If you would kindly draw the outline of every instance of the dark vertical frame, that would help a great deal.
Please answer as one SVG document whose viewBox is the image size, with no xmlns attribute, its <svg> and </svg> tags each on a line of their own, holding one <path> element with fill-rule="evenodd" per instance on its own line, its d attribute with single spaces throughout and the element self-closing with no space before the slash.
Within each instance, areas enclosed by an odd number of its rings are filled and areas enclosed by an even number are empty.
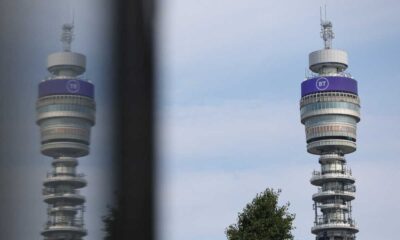
<svg viewBox="0 0 400 240">
<path fill-rule="evenodd" d="M 116 230 L 117 234 L 115 239 L 154 240 L 154 234 L 154 132 L 153 128 L 154 90 L 154 72 L 153 31 L 155 3 L 153 0 L 120 0 L 117 7 L 116 48 L 116 80 L 117 85 L 116 106 L 118 114 L 115 128 L 117 132 L 116 152 L 117 174 L 120 217 Z"/>
</svg>

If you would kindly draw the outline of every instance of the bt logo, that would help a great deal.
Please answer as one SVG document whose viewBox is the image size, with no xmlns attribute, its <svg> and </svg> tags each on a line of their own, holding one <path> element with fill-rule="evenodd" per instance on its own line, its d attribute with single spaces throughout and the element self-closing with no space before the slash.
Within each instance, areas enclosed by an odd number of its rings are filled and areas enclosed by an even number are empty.
<svg viewBox="0 0 400 240">
<path fill-rule="evenodd" d="M 80 85 L 78 81 L 76 80 L 70 80 L 68 81 L 67 82 L 66 87 L 68 91 L 68 92 L 73 93 L 77 93 L 80 89 Z"/>
<path fill-rule="evenodd" d="M 327 78 L 319 78 L 318 80 L 317 78 L 316 84 L 316 88 L 319 90 L 326 90 L 329 86 L 329 82 Z"/>
</svg>

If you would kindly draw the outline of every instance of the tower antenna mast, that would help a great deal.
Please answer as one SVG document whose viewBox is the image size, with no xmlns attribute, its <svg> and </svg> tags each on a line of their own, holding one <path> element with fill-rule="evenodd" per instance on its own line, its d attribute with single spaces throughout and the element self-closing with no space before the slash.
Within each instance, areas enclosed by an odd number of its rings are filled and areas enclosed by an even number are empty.
<svg viewBox="0 0 400 240">
<path fill-rule="evenodd" d="M 61 36 L 61 41 L 63 45 L 63 50 L 66 52 L 70 52 L 71 50 L 71 44 L 73 40 L 74 35 L 73 32 L 74 25 L 74 21 L 73 19 L 72 23 L 68 23 L 63 25 L 62 30 L 63 30 Z"/>
<path fill-rule="evenodd" d="M 326 4 L 325 7 L 325 15 L 323 20 L 322 13 L 322 6 L 320 9 L 320 15 L 321 33 L 321 37 L 324 41 L 324 45 L 325 49 L 331 49 L 332 47 L 332 40 L 333 40 L 335 36 L 332 27 L 332 22 L 328 20 L 327 21 L 327 17 Z"/>
</svg>

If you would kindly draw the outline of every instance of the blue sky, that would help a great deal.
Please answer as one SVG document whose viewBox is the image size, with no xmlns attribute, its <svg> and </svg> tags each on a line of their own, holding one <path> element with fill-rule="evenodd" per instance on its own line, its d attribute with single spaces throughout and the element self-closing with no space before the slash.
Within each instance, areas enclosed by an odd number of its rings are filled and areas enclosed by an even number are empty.
<svg viewBox="0 0 400 240">
<path fill-rule="evenodd" d="M 396 27 L 400 21 L 400 1 L 390 1 L 354 0 L 320 1 L 312 0 L 300 1 L 162 0 L 159 7 L 158 31 L 159 105 L 158 117 L 160 166 L 158 198 L 160 213 L 158 225 L 160 240 L 210 240 L 225 239 L 224 228 L 236 221 L 237 213 L 258 193 L 269 187 L 282 188 L 281 203 L 291 202 L 290 210 L 296 214 L 294 235 L 296 240 L 314 239 L 309 230 L 314 223 L 311 196 L 317 189 L 308 182 L 312 171 L 319 168 L 318 157 L 306 153 L 304 128 L 300 123 L 299 111 L 300 85 L 308 65 L 308 54 L 323 47 L 319 34 L 319 7 L 326 3 L 328 7 L 328 18 L 333 21 L 333 27 L 336 37 L 333 42 L 333 47 L 348 51 L 350 64 L 349 71 L 358 81 L 362 107 L 362 119 L 358 128 L 358 151 L 347 156 L 348 164 L 357 180 L 357 193 L 352 214 L 360 227 L 359 240 L 394 239 L 398 222 L 396 216 L 400 214 L 398 204 L 400 197 L 396 190 L 400 179 L 400 165 L 397 161 L 400 153 L 399 127 L 400 113 L 399 100 L 400 74 L 398 57 L 400 32 Z"/>
</svg>

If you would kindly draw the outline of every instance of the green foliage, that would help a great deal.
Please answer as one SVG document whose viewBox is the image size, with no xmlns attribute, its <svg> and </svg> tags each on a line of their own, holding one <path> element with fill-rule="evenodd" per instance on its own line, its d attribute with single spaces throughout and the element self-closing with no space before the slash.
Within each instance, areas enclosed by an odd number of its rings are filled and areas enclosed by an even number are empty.
<svg viewBox="0 0 400 240">
<path fill-rule="evenodd" d="M 114 240 L 118 239 L 118 227 L 120 223 L 120 212 L 118 208 L 114 207 L 108 206 L 108 209 L 109 213 L 105 216 L 102 217 L 102 222 L 103 220 L 104 226 L 103 230 L 105 233 L 104 240 Z"/>
<path fill-rule="evenodd" d="M 237 223 L 229 226 L 225 232 L 228 240 L 294 240 L 291 232 L 294 228 L 292 225 L 295 215 L 288 212 L 289 203 L 282 206 L 278 206 L 278 198 L 281 191 L 280 190 L 276 191 L 268 188 L 264 192 L 258 193 L 251 203 L 247 204 L 242 213 L 239 213 Z"/>
</svg>

